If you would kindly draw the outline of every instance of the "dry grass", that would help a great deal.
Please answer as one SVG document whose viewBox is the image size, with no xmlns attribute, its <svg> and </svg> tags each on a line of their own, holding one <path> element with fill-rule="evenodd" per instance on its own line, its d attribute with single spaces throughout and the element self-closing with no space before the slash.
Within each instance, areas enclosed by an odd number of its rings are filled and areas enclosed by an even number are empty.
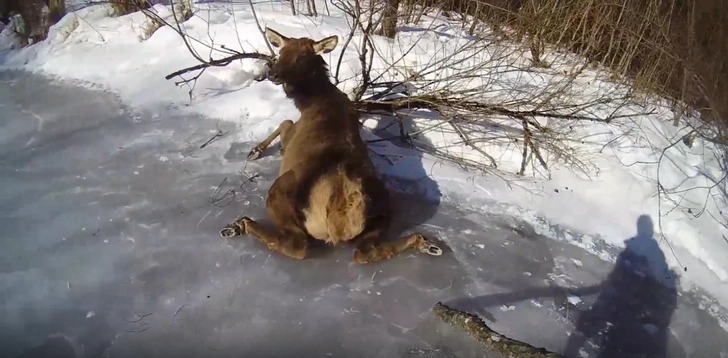
<svg viewBox="0 0 728 358">
<path fill-rule="evenodd" d="M 154 2 L 146 0 L 111 0 L 110 3 L 114 16 L 121 16 L 140 11 L 144 13 L 146 18 L 140 29 L 140 40 L 148 40 L 158 29 L 166 24 L 159 16 L 155 16 L 155 12 L 152 6 Z M 188 20 L 194 15 L 193 0 L 175 0 L 171 2 L 173 14 L 177 23 L 182 23 Z"/>
<path fill-rule="evenodd" d="M 121 16 L 133 13 L 141 10 L 150 8 L 151 6 L 149 2 L 145 0 L 111 0 L 109 2 L 113 10 L 113 14 L 116 16 Z"/>
<path fill-rule="evenodd" d="M 157 30 L 163 26 L 163 23 L 159 21 L 155 18 L 148 16 L 146 18 L 140 29 L 140 39 L 143 41 L 148 40 Z"/>
<path fill-rule="evenodd" d="M 192 17 L 194 13 L 193 4 L 193 0 L 176 0 L 173 4 L 173 10 L 177 19 L 181 22 L 184 22 L 188 20 Z"/>
</svg>

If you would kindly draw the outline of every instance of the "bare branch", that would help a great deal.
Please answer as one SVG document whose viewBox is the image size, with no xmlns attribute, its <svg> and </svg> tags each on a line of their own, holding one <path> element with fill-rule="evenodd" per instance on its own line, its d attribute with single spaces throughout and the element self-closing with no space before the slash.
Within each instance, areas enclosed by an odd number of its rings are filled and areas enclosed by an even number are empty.
<svg viewBox="0 0 728 358">
<path fill-rule="evenodd" d="M 251 59 L 264 60 L 270 65 L 274 64 L 274 59 L 269 55 L 258 53 L 240 53 L 220 59 L 202 63 L 198 65 L 193 66 L 183 69 L 174 72 L 164 77 L 168 80 L 173 77 L 178 76 L 182 74 L 187 73 L 192 71 L 204 69 L 210 67 L 223 67 L 228 65 L 233 61 L 243 59 Z"/>
</svg>

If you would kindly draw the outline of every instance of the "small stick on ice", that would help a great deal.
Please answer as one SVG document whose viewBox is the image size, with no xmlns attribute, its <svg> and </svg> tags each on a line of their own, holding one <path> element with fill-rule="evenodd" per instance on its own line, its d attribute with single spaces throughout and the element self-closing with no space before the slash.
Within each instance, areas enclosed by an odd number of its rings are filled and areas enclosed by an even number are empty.
<svg viewBox="0 0 728 358">
<path fill-rule="evenodd" d="M 141 315 L 134 313 L 139 318 L 135 320 L 127 320 L 125 319 L 123 320 L 129 323 L 135 323 L 139 322 L 144 319 L 144 318 L 149 316 L 153 314 L 150 312 L 151 313 Z"/>
<path fill-rule="evenodd" d="M 176 310 L 176 311 L 173 316 L 174 319 L 182 309 L 188 305 L 185 304 L 181 306 Z"/>
<path fill-rule="evenodd" d="M 228 132 L 224 132 L 220 130 L 218 130 L 214 136 L 200 146 L 200 149 L 202 149 L 209 145 L 209 144 L 213 142 L 217 139 L 224 136 Z"/>
</svg>

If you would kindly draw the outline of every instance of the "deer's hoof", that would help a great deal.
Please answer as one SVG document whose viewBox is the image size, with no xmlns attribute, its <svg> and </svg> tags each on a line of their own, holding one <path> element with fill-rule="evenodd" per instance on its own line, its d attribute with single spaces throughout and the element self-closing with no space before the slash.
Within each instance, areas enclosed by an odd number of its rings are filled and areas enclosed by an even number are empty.
<svg viewBox="0 0 728 358">
<path fill-rule="evenodd" d="M 225 226 L 220 232 L 220 236 L 227 238 L 243 235 L 247 233 L 247 229 L 246 224 L 253 220 L 247 217 L 242 217 L 234 222 Z"/>
<path fill-rule="evenodd" d="M 441 256 L 443 252 L 441 248 L 427 240 L 423 238 L 421 243 L 419 246 L 419 251 L 426 254 L 433 256 Z"/>
<path fill-rule="evenodd" d="M 261 155 L 262 154 L 262 150 L 261 149 L 256 147 L 257 148 L 253 148 L 249 153 L 247 157 L 248 160 L 254 160 L 258 159 Z"/>
<path fill-rule="evenodd" d="M 239 229 L 236 225 L 232 224 L 228 224 L 224 229 L 220 230 L 220 235 L 225 238 L 229 238 L 234 237 L 240 235 L 239 233 Z"/>
</svg>

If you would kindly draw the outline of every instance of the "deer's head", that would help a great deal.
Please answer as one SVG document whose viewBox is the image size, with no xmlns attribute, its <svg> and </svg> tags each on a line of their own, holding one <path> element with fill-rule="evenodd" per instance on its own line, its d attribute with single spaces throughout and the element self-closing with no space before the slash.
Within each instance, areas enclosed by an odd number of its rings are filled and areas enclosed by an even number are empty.
<svg viewBox="0 0 728 358">
<path fill-rule="evenodd" d="M 326 64 L 321 55 L 332 51 L 338 43 L 338 38 L 336 35 L 328 37 L 318 41 L 308 38 L 288 38 L 273 30 L 266 28 L 266 36 L 271 44 L 275 47 L 280 49 L 278 60 L 268 72 L 268 79 L 275 84 L 282 84 L 295 87 L 303 85 L 307 86 L 316 84 L 320 81 L 324 80 L 328 82 L 328 71 Z"/>
</svg>

